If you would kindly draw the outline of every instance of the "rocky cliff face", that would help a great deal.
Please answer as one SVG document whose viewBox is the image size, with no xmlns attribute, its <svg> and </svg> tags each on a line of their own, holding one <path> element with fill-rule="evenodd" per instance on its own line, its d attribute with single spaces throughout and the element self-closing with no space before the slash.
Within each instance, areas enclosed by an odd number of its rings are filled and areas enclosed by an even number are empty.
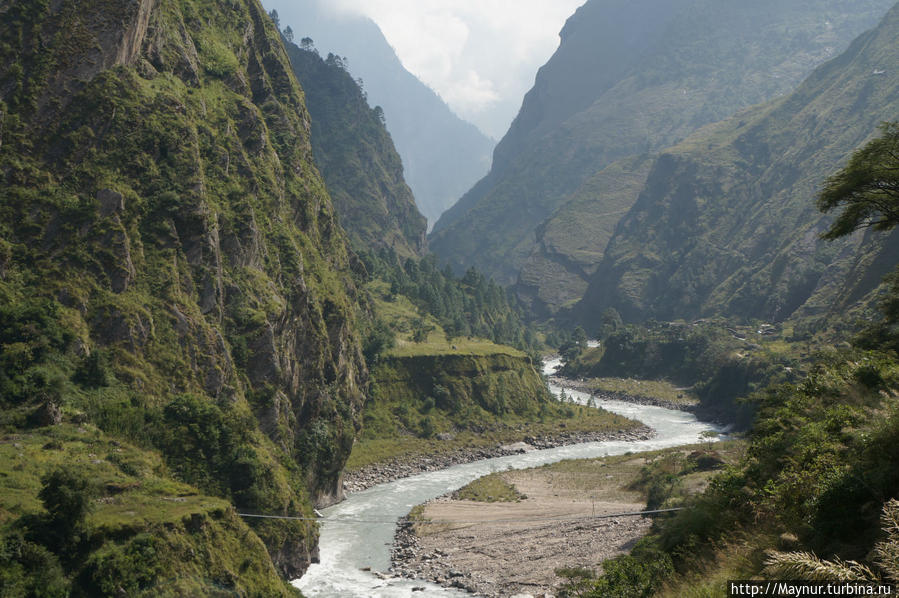
<svg viewBox="0 0 899 598">
<path fill-rule="evenodd" d="M 174 475 L 207 491 L 229 497 L 240 509 L 283 514 L 308 512 L 314 499 L 338 495 L 337 476 L 351 447 L 368 378 L 353 326 L 354 263 L 311 154 L 309 114 L 277 32 L 257 0 L 89 0 L 0 2 L 0 256 L 0 283 L 5 325 L 33 331 L 62 330 L 50 345 L 38 331 L 0 346 L 5 365 L 3 404 L 7 429 L 42 402 L 59 404 L 64 419 L 77 414 L 110 435 L 161 451 Z M 283 574 L 298 576 L 313 556 L 315 531 L 299 526 L 268 524 L 257 528 Z M 97 383 L 84 384 L 76 373 L 92 355 L 108 369 Z"/>
<path fill-rule="evenodd" d="M 895 119 L 899 105 L 899 53 L 894 42 L 899 32 L 899 7 L 893 8 L 876 28 L 858 38 L 845 53 L 817 69 L 791 95 L 704 129 L 664 154 L 653 164 L 645 187 L 631 211 L 621 220 L 581 305 L 583 318 L 595 324 L 604 308 L 614 306 L 629 319 L 691 317 L 715 314 L 780 321 L 793 316 L 821 317 L 862 305 L 879 283 L 880 277 L 895 265 L 897 235 L 860 232 L 848 240 L 828 244 L 819 237 L 831 220 L 816 211 L 815 199 L 826 177 L 838 170 L 852 152 L 877 133 L 879 122 Z"/>
<path fill-rule="evenodd" d="M 312 118 L 312 145 L 316 163 L 322 173 L 341 223 L 356 248 L 367 250 L 390 248 L 403 258 L 422 255 L 426 249 L 427 221 L 418 210 L 411 192 L 403 177 L 403 164 L 385 127 L 382 110 L 370 108 L 363 91 L 345 68 L 342 60 L 331 53 L 325 60 L 313 49 L 303 49 L 288 43 L 287 48 L 295 74 L 306 91 L 306 103 Z"/>
<path fill-rule="evenodd" d="M 534 88 L 527 94 L 518 117 L 495 151 L 493 169 L 439 220 L 430 239 L 431 249 L 460 271 L 473 264 L 506 285 L 515 283 L 521 275 L 520 296 L 534 304 L 538 314 L 551 314 L 577 298 L 588 279 L 568 262 L 582 259 L 566 250 L 560 254 L 543 246 L 556 244 L 544 233 L 571 220 L 596 222 L 597 231 L 581 226 L 571 233 L 608 238 L 609 218 L 596 219 L 596 214 L 623 213 L 637 197 L 632 193 L 624 204 L 614 180 L 610 190 L 590 183 L 592 177 L 618 160 L 653 153 L 680 141 L 704 125 L 725 118 L 740 109 L 791 91 L 815 66 L 838 53 L 860 32 L 876 23 L 893 3 L 889 0 L 848 3 L 842 0 L 787 2 L 722 3 L 709 0 L 657 1 L 591 0 L 567 21 L 558 51 L 538 73 Z M 622 174 L 639 177 L 646 170 L 630 169 Z M 601 242 L 590 250 L 601 256 L 604 247 Z M 565 272 L 559 277 L 545 275 L 552 270 Z M 554 223 L 555 214 L 574 202 Z"/>
<path fill-rule="evenodd" d="M 606 247 L 619 221 L 630 209 L 643 186 L 653 159 L 646 155 L 620 159 L 586 180 L 553 215 L 535 229 L 536 245 L 522 265 L 513 289 L 517 297 L 526 307 L 531 316 L 541 319 L 553 317 L 566 307 L 570 307 L 584 295 L 590 278 L 603 258 Z"/>
</svg>

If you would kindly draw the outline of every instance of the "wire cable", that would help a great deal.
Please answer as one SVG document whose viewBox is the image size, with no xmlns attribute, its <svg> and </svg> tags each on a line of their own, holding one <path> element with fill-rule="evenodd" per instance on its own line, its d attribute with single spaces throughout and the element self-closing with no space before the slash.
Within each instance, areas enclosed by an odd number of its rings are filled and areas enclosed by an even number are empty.
<svg viewBox="0 0 899 598">
<path fill-rule="evenodd" d="M 511 518 L 506 518 L 483 520 L 412 520 L 404 517 L 397 519 L 360 519 L 343 517 L 323 518 L 242 513 L 238 513 L 240 517 L 305 521 L 315 521 L 325 523 L 339 523 L 354 524 L 358 523 L 375 524 L 412 523 L 419 522 L 429 524 L 467 524 L 490 523 L 518 523 L 541 522 L 558 522 L 597 519 L 606 519 L 622 517 L 650 515 L 680 511 L 685 509 L 685 507 L 608 514 L 590 515 L 582 515 L 563 517 Z"/>
</svg>

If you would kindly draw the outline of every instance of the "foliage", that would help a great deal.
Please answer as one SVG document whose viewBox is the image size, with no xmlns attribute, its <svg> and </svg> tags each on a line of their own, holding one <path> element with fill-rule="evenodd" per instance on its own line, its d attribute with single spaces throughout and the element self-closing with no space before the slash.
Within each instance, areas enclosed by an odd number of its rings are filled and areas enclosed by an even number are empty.
<svg viewBox="0 0 899 598">
<path fill-rule="evenodd" d="M 489 339 L 496 343 L 510 345 L 527 352 L 535 352 L 539 344 L 537 336 L 532 328 L 523 323 L 521 316 L 501 287 L 472 268 L 462 278 L 457 278 L 449 268 L 439 269 L 435 255 L 428 255 L 419 260 L 413 259 L 400 260 L 393 250 L 383 249 L 377 252 L 361 252 L 360 256 L 372 278 L 382 281 L 391 288 L 387 299 L 394 299 L 399 295 L 407 297 L 421 313 L 432 316 L 444 331 L 448 343 L 459 337 L 477 337 Z M 425 341 L 430 331 L 424 318 L 418 317 L 410 322 L 417 343 Z M 399 334 L 407 330 L 394 330 Z"/>
<path fill-rule="evenodd" d="M 197 486 L 212 494 L 223 495 L 233 495 L 238 506 L 251 507 L 261 506 L 247 504 L 241 495 L 253 486 L 254 456 L 250 435 L 251 422 L 233 412 L 226 414 L 219 407 L 193 395 L 181 395 L 164 408 L 162 436 L 156 443 L 164 448 L 166 460 L 182 480 Z"/>
<path fill-rule="evenodd" d="M 871 228 L 882 231 L 891 229 L 899 223 L 899 122 L 886 122 L 881 125 L 881 135 L 853 153 L 846 166 L 828 179 L 816 205 L 823 213 L 838 209 L 842 210 L 822 237 L 831 240 L 848 235 L 861 228 Z"/>
<path fill-rule="evenodd" d="M 83 474 L 66 468 L 59 468 L 48 473 L 41 479 L 42 487 L 38 495 L 49 515 L 47 522 L 47 530 L 57 554 L 65 554 L 65 550 L 71 543 L 76 533 L 82 529 L 87 515 L 93 507 L 92 500 L 94 492 L 90 482 Z"/>
<path fill-rule="evenodd" d="M 363 354 L 367 363 L 370 365 L 376 364 L 381 355 L 393 348 L 396 344 L 395 333 L 383 319 L 376 315 L 372 317 L 367 330 L 363 337 L 362 346 Z"/>
<path fill-rule="evenodd" d="M 516 487 L 505 480 L 501 474 L 496 473 L 481 477 L 461 488 L 453 493 L 453 498 L 459 500 L 466 500 L 478 502 L 518 502 L 526 498 Z"/>
<path fill-rule="evenodd" d="M 574 580 L 562 588 L 561 596 L 575 598 L 651 598 L 661 586 L 663 580 L 673 572 L 672 558 L 663 553 L 654 552 L 650 558 L 644 554 L 641 558 L 630 555 L 625 555 L 603 562 L 603 574 L 594 581 L 588 579 L 585 584 L 583 572 L 574 572 Z"/>
<path fill-rule="evenodd" d="M 26 540 L 21 533 L 14 533 L 0 537 L 0 595 L 13 597 L 34 598 L 67 598 L 70 594 L 70 586 L 57 557 L 43 546 Z"/>
<path fill-rule="evenodd" d="M 6 407 L 53 391 L 51 356 L 65 348 L 72 339 L 71 332 L 64 327 L 60 319 L 61 307 L 58 302 L 42 297 L 29 296 L 17 300 L 0 303 L 0 400 Z"/>
<path fill-rule="evenodd" d="M 833 574 L 839 569 L 855 576 L 878 567 L 889 544 L 878 544 L 882 528 L 891 528 L 891 522 L 879 513 L 889 499 L 899 494 L 899 479 L 892 464 L 897 457 L 899 433 L 899 404 L 896 400 L 899 372 L 894 358 L 885 354 L 854 352 L 819 357 L 817 366 L 799 383 L 774 385 L 763 393 L 746 454 L 737 465 L 728 467 L 712 479 L 709 489 L 688 503 L 689 508 L 656 525 L 647 543 L 671 557 L 679 575 L 688 575 L 714 557 L 719 543 L 751 534 L 757 552 L 775 547 L 771 539 L 785 533 L 794 539 L 793 554 L 769 559 L 771 576 L 798 572 Z M 749 574 L 761 574 L 765 564 L 757 559 Z M 647 478 L 666 483 L 665 475 Z M 813 555 L 829 555 L 826 560 Z"/>
<path fill-rule="evenodd" d="M 699 398 L 701 408 L 721 419 L 746 427 L 752 422 L 752 405 L 740 401 L 776 381 L 789 379 L 797 361 L 792 355 L 751 348 L 745 339 L 738 339 L 734 330 L 717 323 L 707 322 L 688 324 L 650 321 L 643 325 L 622 325 L 606 336 L 600 349 L 591 349 L 565 366 L 563 374 L 573 377 L 604 377 L 650 379 L 663 379 L 682 387 L 691 387 L 693 394 Z"/>
<path fill-rule="evenodd" d="M 77 367 L 72 376 L 72 381 L 87 388 L 96 388 L 108 386 L 111 374 L 109 370 L 106 358 L 102 351 L 97 350 L 85 357 L 81 364 Z"/>
</svg>

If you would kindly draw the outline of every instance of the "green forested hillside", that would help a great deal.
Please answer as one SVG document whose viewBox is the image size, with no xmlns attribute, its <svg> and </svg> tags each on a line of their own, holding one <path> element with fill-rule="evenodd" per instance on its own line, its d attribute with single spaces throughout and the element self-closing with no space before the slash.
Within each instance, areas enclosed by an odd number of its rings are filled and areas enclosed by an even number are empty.
<svg viewBox="0 0 899 598">
<path fill-rule="evenodd" d="M 324 60 L 307 40 L 307 47 L 301 48 L 291 42 L 286 45 L 293 69 L 306 94 L 306 103 L 311 119 L 311 141 L 316 164 L 322 173 L 342 226 L 347 232 L 354 247 L 360 250 L 388 247 L 404 258 L 422 254 L 425 248 L 427 223 L 416 207 L 415 200 L 403 177 L 403 164 L 385 127 L 382 110 L 378 107 L 370 108 L 364 93 L 345 68 L 342 59 L 330 53 Z"/>
<path fill-rule="evenodd" d="M 896 234 L 861 231 L 841 242 L 827 243 L 818 237 L 832 217 L 817 213 L 814 201 L 827 176 L 841 166 L 851 152 L 877 133 L 879 123 L 897 115 L 899 53 L 894 42 L 899 31 L 899 8 L 893 8 L 876 29 L 859 37 L 845 53 L 817 69 L 794 93 L 707 128 L 662 155 L 653 166 L 644 189 L 634 207 L 620 223 L 579 309 L 585 321 L 598 323 L 601 311 L 613 305 L 626 319 L 692 317 L 714 314 L 770 320 L 843 315 L 852 307 L 865 305 L 865 300 L 897 260 Z"/>
<path fill-rule="evenodd" d="M 614 189 L 608 201 L 602 188 L 595 193 L 583 187 L 592 176 L 619 159 L 656 152 L 679 141 L 706 124 L 725 118 L 740 109 L 791 91 L 815 66 L 841 52 L 856 35 L 876 23 L 893 3 L 889 0 L 847 3 L 840 0 L 735 3 L 706 0 L 652 1 L 594 0 L 584 5 L 565 25 L 559 50 L 540 72 L 507 136 L 497 147 L 492 171 L 442 217 L 430 239 L 432 249 L 460 271 L 473 264 L 503 284 L 515 283 L 521 274 L 521 293 L 541 312 L 553 312 L 584 288 L 586 280 L 579 265 L 569 265 L 570 254 L 556 246 L 545 252 L 542 245 L 556 243 L 545 234 L 556 225 L 552 215 L 570 200 L 576 203 L 559 215 L 558 225 L 578 216 L 587 194 L 592 202 L 587 215 L 620 212 L 623 200 Z M 578 226 L 571 234 L 602 235 L 608 224 L 600 220 L 597 233 Z M 562 280 L 548 273 L 564 269 Z M 554 287 L 561 285 L 567 289 L 556 297 Z M 637 177 L 639 167 L 628 171 Z"/>
<path fill-rule="evenodd" d="M 338 478 L 356 432 L 368 375 L 354 327 L 354 263 L 313 160 L 308 111 L 276 29 L 257 0 L 60 1 L 0 2 L 0 394 L 3 464 L 0 478 L 1 594 L 11 595 L 53 571 L 61 595 L 281 595 L 293 593 L 276 575 L 298 576 L 316 555 L 316 529 L 302 522 L 268 522 L 248 528 L 233 510 L 306 516 L 315 502 L 339 495 Z M 49 475 L 61 465 L 67 475 Z"/>
</svg>

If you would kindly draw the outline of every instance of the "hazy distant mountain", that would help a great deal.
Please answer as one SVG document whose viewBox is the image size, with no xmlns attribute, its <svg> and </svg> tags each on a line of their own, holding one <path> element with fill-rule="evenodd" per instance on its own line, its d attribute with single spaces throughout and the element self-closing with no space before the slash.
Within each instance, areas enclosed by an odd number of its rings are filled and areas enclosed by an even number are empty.
<svg viewBox="0 0 899 598">
<path fill-rule="evenodd" d="M 412 193 L 403 179 L 402 162 L 386 129 L 379 109 L 369 107 L 360 88 L 343 66 L 342 61 L 333 54 L 324 59 L 316 51 L 303 49 L 288 42 L 286 48 L 294 71 L 304 91 L 311 120 L 311 140 L 315 162 L 324 178 L 341 224 L 355 247 L 363 249 L 392 248 L 401 258 L 423 254 L 426 246 L 426 221 L 416 207 Z"/>
<path fill-rule="evenodd" d="M 322 55 L 332 53 L 346 58 L 349 72 L 356 78 L 361 78 L 371 106 L 382 106 L 387 126 L 404 164 L 406 181 L 412 189 L 418 206 L 431 224 L 481 177 L 488 171 L 494 142 L 472 125 L 456 116 L 438 95 L 405 69 L 376 24 L 368 18 L 336 14 L 320 7 L 316 0 L 298 0 L 292 4 L 291 11 L 279 10 L 281 27 L 291 26 L 298 44 L 303 37 L 311 38 Z"/>
<path fill-rule="evenodd" d="M 509 285 L 519 280 L 518 291 L 543 316 L 580 298 L 617 222 L 637 196 L 646 164 L 638 160 L 631 169 L 618 165 L 604 177 L 599 172 L 620 159 L 655 153 L 677 142 L 704 125 L 725 118 L 740 109 L 788 93 L 817 65 L 841 52 L 857 34 L 876 23 L 892 4 L 892 0 L 828 0 L 729 2 L 714 0 L 590 0 L 566 22 L 558 51 L 539 72 L 516 120 L 496 149 L 492 171 L 439 220 L 430 239 L 430 248 L 459 270 L 474 265 Z M 570 201 L 573 209 L 553 216 Z"/>
<path fill-rule="evenodd" d="M 858 233 L 837 243 L 819 239 L 833 217 L 820 215 L 814 203 L 826 177 L 838 170 L 852 152 L 877 133 L 880 121 L 897 119 L 899 108 L 899 4 L 891 10 L 876 29 L 860 36 L 844 54 L 817 69 L 789 96 L 755 108 L 704 129 L 656 159 L 639 200 L 619 224 L 579 310 L 585 321 L 596 324 L 603 309 L 613 306 L 628 319 L 690 317 L 720 314 L 742 318 L 780 320 L 797 316 L 817 317 L 845 312 L 864 301 L 899 260 L 899 233 Z"/>
</svg>

